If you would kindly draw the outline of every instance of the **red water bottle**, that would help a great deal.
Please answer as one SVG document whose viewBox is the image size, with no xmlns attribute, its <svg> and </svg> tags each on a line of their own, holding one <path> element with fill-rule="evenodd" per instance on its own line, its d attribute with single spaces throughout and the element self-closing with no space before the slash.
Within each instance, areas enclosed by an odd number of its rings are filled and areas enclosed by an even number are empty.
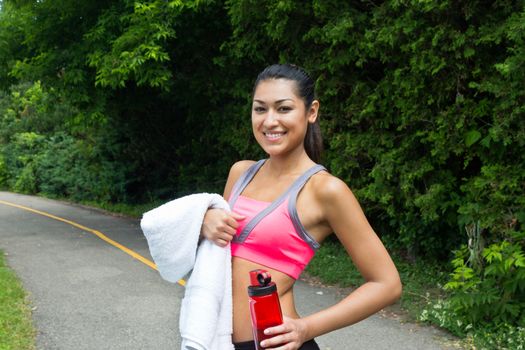
<svg viewBox="0 0 525 350">
<path fill-rule="evenodd" d="M 272 336 L 267 336 L 262 332 L 267 328 L 279 325 L 283 323 L 281 309 L 276 284 L 271 281 L 270 273 L 261 269 L 250 271 L 250 280 L 251 284 L 248 288 L 249 300 L 253 334 L 257 350 L 261 350 L 260 342 Z"/>
</svg>

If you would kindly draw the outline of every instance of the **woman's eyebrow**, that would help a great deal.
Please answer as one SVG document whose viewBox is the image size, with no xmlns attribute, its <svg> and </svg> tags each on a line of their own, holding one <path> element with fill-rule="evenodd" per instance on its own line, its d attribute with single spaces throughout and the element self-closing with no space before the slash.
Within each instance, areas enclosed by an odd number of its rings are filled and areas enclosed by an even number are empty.
<svg viewBox="0 0 525 350">
<path fill-rule="evenodd" d="M 287 101 L 291 101 L 293 102 L 294 100 L 290 98 L 286 98 L 284 99 L 276 100 L 275 103 L 279 104 L 284 102 Z M 253 101 L 258 103 L 265 104 L 266 104 L 266 102 L 261 100 L 255 99 Z"/>
</svg>

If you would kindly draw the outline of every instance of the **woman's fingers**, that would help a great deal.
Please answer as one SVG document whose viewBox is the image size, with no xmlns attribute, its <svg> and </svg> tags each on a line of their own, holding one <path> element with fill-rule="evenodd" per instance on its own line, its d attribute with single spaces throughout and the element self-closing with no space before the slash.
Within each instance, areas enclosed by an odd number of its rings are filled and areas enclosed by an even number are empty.
<svg viewBox="0 0 525 350">
<path fill-rule="evenodd" d="M 239 214 L 234 212 L 226 213 L 225 211 L 226 216 L 225 218 L 225 222 L 229 227 L 232 230 L 228 231 L 233 234 L 235 234 L 236 230 L 239 225 L 238 221 L 244 220 L 245 216 Z"/>
<path fill-rule="evenodd" d="M 299 319 L 294 319 L 284 316 L 283 319 L 283 324 L 275 327 L 268 328 L 263 332 L 267 335 L 273 335 L 272 337 L 262 342 L 262 346 L 269 349 L 282 350 L 294 350 L 299 348 L 304 343 L 306 334 L 306 326 L 303 320 Z"/>
<path fill-rule="evenodd" d="M 243 215 L 239 214 L 235 212 L 230 212 L 231 217 L 237 221 L 241 221 L 245 219 L 246 217 Z"/>
<path fill-rule="evenodd" d="M 227 246 L 229 242 L 228 240 L 219 239 L 215 241 L 216 244 L 221 247 L 225 247 Z"/>
<path fill-rule="evenodd" d="M 220 209 L 209 209 L 205 215 L 201 231 L 203 236 L 222 247 L 226 246 L 233 238 L 235 236 L 238 225 L 238 221 L 243 220 L 244 216 L 234 212 L 230 212 Z"/>
</svg>

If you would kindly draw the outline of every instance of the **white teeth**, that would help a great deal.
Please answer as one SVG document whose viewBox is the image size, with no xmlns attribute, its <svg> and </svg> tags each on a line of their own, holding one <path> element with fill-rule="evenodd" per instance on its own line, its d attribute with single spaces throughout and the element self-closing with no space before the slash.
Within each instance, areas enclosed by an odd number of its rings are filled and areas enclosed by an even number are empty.
<svg viewBox="0 0 525 350">
<path fill-rule="evenodd" d="M 284 134 L 282 133 L 265 133 L 266 136 L 271 138 L 275 138 L 280 137 Z"/>
</svg>

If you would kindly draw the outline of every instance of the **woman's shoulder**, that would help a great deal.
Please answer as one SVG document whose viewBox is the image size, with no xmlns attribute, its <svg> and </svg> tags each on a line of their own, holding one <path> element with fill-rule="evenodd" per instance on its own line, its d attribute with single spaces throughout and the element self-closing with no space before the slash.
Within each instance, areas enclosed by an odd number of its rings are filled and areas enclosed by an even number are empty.
<svg viewBox="0 0 525 350">
<path fill-rule="evenodd" d="M 232 189 L 234 185 L 243 173 L 251 166 L 256 162 L 252 160 L 242 160 L 236 162 L 232 165 L 230 169 L 225 187 L 224 194 L 223 193 L 224 198 L 229 198 Z"/>
<path fill-rule="evenodd" d="M 345 182 L 339 178 L 331 174 L 327 171 L 321 171 L 311 178 L 311 182 L 312 188 L 316 197 L 322 202 L 328 202 L 332 201 L 336 198 L 350 194 L 351 196 L 351 190 Z"/>
<path fill-rule="evenodd" d="M 251 160 L 241 160 L 236 162 L 231 166 L 228 177 L 228 182 L 232 183 L 236 182 L 239 177 L 254 164 L 256 163 L 255 161 Z"/>
<path fill-rule="evenodd" d="M 256 163 L 256 161 L 250 160 L 241 160 L 236 162 L 231 166 L 230 171 L 230 176 L 238 177 L 254 164 Z"/>
</svg>

